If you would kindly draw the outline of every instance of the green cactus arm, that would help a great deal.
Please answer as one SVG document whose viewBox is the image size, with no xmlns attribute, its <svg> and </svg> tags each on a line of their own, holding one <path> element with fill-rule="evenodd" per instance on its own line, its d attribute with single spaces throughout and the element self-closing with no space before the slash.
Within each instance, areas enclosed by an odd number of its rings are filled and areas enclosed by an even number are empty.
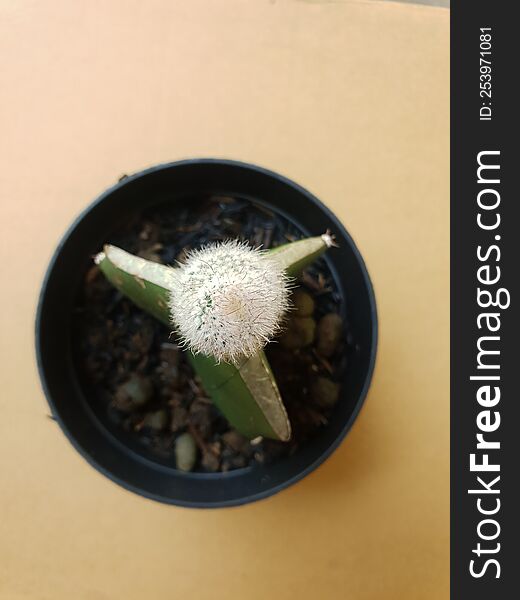
<svg viewBox="0 0 520 600">
<path fill-rule="evenodd" d="M 150 314 L 167 326 L 171 326 L 168 308 L 169 289 L 174 285 L 175 272 L 173 268 L 135 256 L 115 246 L 105 245 L 103 251 L 96 256 L 95 261 L 109 282 L 141 309 Z"/>
<path fill-rule="evenodd" d="M 329 248 L 337 245 L 334 240 L 334 236 L 327 231 L 324 235 L 307 238 L 294 242 L 289 243 L 269 250 L 269 256 L 274 259 L 290 276 L 296 276 L 300 274 L 302 270 L 306 268 Z"/>
<path fill-rule="evenodd" d="M 212 398 L 215 404 L 230 423 L 245 436 L 251 439 L 260 436 L 286 441 L 290 439 L 291 431 L 290 423 L 271 369 L 263 351 L 248 359 L 237 367 L 229 363 L 216 364 L 214 359 L 201 354 L 195 355 L 188 351 L 190 362 L 198 374 L 206 391 Z"/>
</svg>

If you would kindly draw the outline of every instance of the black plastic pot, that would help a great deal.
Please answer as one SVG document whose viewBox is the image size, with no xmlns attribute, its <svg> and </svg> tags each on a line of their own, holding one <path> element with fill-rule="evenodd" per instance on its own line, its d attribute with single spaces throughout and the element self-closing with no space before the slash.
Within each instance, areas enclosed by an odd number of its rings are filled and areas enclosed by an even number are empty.
<svg viewBox="0 0 520 600">
<path fill-rule="evenodd" d="M 190 507 L 220 507 L 248 503 L 271 495 L 298 481 L 322 463 L 337 447 L 350 429 L 362 406 L 369 386 L 375 362 L 377 339 L 377 319 L 374 293 L 363 260 L 352 239 L 343 226 L 329 210 L 307 191 L 284 177 L 252 165 L 226 160 L 201 159 L 182 161 L 158 166 L 126 178 L 100 196 L 73 224 L 59 245 L 52 259 L 43 284 L 36 319 L 36 353 L 42 384 L 53 414 L 76 449 L 95 467 L 114 481 L 128 489 L 158 501 Z M 341 248 L 328 253 L 326 259 L 345 302 L 353 334 L 359 349 L 353 356 L 342 389 L 342 395 L 328 424 L 315 439 L 292 456 L 271 465 L 249 467 L 226 473 L 184 473 L 146 458 L 124 444 L 105 427 L 91 408 L 79 383 L 71 352 L 71 317 L 77 291 L 91 258 L 108 239 L 115 223 L 124 215 L 165 201 L 188 196 L 201 196 L 208 193 L 248 198 L 275 210 L 294 223 L 308 235 L 318 235 L 331 228 Z"/>
</svg>

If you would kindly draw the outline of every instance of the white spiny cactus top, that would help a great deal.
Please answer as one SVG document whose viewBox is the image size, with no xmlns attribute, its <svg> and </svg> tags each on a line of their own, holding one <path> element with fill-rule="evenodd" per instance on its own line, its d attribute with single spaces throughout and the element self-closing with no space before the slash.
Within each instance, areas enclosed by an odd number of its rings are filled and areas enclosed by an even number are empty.
<svg viewBox="0 0 520 600">
<path fill-rule="evenodd" d="M 178 279 L 170 297 L 170 308 L 172 320 L 176 326 L 182 340 L 193 352 L 213 356 L 219 361 L 236 362 L 242 357 L 249 357 L 257 353 L 273 336 L 279 329 L 284 313 L 288 307 L 288 279 L 284 272 L 266 252 L 253 248 L 244 242 L 230 240 L 190 252 L 184 263 L 176 271 Z"/>
</svg>

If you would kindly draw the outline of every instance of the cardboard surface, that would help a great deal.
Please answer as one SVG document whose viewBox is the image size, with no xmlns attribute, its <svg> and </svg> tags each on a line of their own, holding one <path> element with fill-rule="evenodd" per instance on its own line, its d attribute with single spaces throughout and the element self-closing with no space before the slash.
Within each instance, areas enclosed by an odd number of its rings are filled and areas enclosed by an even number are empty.
<svg viewBox="0 0 520 600">
<path fill-rule="evenodd" d="M 383 2 L 266 1 L 188 2 L 117 0 L 109 2 L 4 2 L 0 2 L 0 132 L 1 262 L 0 575 L 1 600 L 102 600 L 161 597 L 193 600 L 241 598 L 387 600 L 448 598 L 449 520 L 449 12 L 443 9 Z M 348 438 L 329 461 L 299 484 L 271 499 L 246 507 L 206 512 L 159 505 L 121 489 L 91 468 L 73 449 L 48 414 L 34 363 L 33 324 L 37 296 L 46 265 L 59 238 L 78 212 L 121 175 L 161 162 L 192 156 L 228 157 L 257 163 L 289 176 L 316 194 L 341 217 L 365 256 L 376 290 L 380 320 L 380 350 L 374 380 L 366 405 Z"/>
</svg>

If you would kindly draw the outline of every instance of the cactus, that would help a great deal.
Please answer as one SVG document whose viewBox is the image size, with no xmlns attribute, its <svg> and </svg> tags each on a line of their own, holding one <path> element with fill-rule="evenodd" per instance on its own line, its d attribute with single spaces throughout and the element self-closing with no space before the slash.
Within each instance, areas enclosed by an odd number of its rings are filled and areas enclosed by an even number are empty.
<svg viewBox="0 0 520 600">
<path fill-rule="evenodd" d="M 171 319 L 183 344 L 196 354 L 200 353 L 214 357 L 218 360 L 236 364 L 244 358 L 252 358 L 279 330 L 282 319 L 288 307 L 288 279 L 283 268 L 266 253 L 237 240 L 229 240 L 219 244 L 213 244 L 189 253 L 185 262 L 175 271 L 176 283 L 170 295 Z"/>
<path fill-rule="evenodd" d="M 324 235 L 286 244 L 269 251 L 261 251 L 238 241 L 226 241 L 190 253 L 184 263 L 174 268 L 143 259 L 108 244 L 94 259 L 106 278 L 137 305 L 169 327 L 174 327 L 187 351 L 190 362 L 201 379 L 204 387 L 222 413 L 235 428 L 250 439 L 260 436 L 286 441 L 290 439 L 291 428 L 279 391 L 262 347 L 273 338 L 280 329 L 288 304 L 289 281 L 335 242 L 328 232 Z"/>
</svg>

